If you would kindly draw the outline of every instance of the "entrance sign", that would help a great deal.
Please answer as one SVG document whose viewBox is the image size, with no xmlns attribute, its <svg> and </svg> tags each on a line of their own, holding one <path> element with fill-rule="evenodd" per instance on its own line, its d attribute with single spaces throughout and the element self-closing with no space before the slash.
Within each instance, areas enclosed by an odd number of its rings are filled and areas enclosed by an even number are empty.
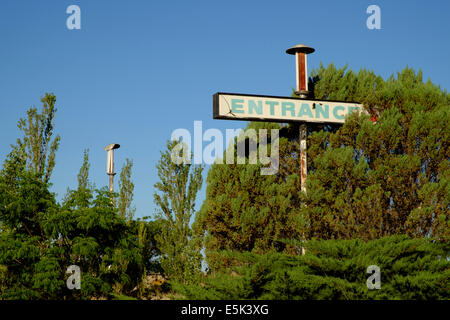
<svg viewBox="0 0 450 320">
<path fill-rule="evenodd" d="M 299 129 L 300 147 L 300 164 L 301 190 L 306 193 L 307 165 L 306 148 L 306 142 L 308 130 L 307 124 L 312 123 L 335 124 L 340 125 L 344 124 L 347 116 L 354 112 L 367 113 L 361 103 L 327 100 L 322 100 L 308 99 L 311 93 L 308 89 L 307 55 L 313 53 L 315 49 L 304 44 L 298 44 L 286 50 L 286 53 L 295 56 L 296 66 L 296 88 L 295 92 L 300 98 L 275 96 L 228 93 L 223 93 L 219 92 L 213 95 L 213 118 L 218 119 L 275 122 L 282 122 L 280 123 L 293 122 L 300 123 Z"/>
<path fill-rule="evenodd" d="M 363 105 L 358 103 L 328 100 L 304 99 L 289 97 L 267 96 L 262 96 L 246 94 L 226 93 L 217 93 L 213 95 L 213 119 L 228 119 L 252 121 L 288 122 L 344 124 L 346 116 L 354 112 L 364 112 Z"/>
<path fill-rule="evenodd" d="M 286 50 L 286 54 L 295 55 L 296 67 L 296 88 L 295 92 L 300 98 L 272 96 L 261 96 L 248 94 L 226 93 L 219 92 L 213 95 L 213 119 L 219 119 L 275 122 L 295 122 L 300 123 L 299 129 L 300 147 L 300 167 L 301 189 L 306 194 L 307 164 L 307 159 L 306 155 L 307 147 L 306 143 L 308 130 L 307 123 L 344 124 L 347 116 L 354 112 L 359 112 L 366 113 L 361 103 L 327 100 L 322 100 L 308 99 L 310 92 L 308 88 L 307 55 L 313 53 L 315 49 L 303 44 L 299 44 Z M 305 253 L 303 246 L 301 254 Z"/>
</svg>

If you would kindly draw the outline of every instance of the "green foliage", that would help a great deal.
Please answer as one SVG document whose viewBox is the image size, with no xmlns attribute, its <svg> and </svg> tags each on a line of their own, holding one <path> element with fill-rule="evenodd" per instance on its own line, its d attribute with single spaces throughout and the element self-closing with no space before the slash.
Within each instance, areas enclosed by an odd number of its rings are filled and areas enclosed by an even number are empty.
<svg viewBox="0 0 450 320">
<path fill-rule="evenodd" d="M 41 112 L 32 107 L 18 125 L 24 133 L 5 160 L 0 175 L 0 299 L 48 299 L 135 298 L 144 296 L 147 272 L 164 272 L 177 292 L 190 299 L 448 299 L 450 217 L 449 213 L 450 185 L 449 113 L 450 95 L 430 82 L 423 83 L 421 73 L 408 68 L 386 80 L 365 69 L 357 73 L 331 65 L 325 68 L 321 65 L 311 76 L 309 84 L 315 98 L 360 101 L 371 115 L 350 115 L 343 126 L 310 125 L 308 135 L 308 169 L 307 194 L 300 192 L 299 125 L 284 126 L 272 123 L 249 123 L 247 129 L 280 129 L 279 172 L 274 175 L 261 175 L 262 164 L 214 164 L 208 173 L 206 198 L 192 225 L 196 196 L 202 185 L 202 166 L 191 165 L 191 154 L 183 154 L 181 163 L 174 161 L 172 156 L 180 151 L 181 141 L 169 141 L 157 166 L 160 181 L 155 186 L 154 201 L 160 209 L 154 221 L 134 219 L 132 163 L 128 158 L 120 173 L 119 194 L 111 194 L 107 188 L 97 189 L 89 180 L 89 153 L 85 151 L 76 189 L 68 191 L 62 203 L 57 203 L 49 188 L 60 138 L 53 137 L 56 99 L 53 94 L 45 94 Z M 366 286 L 366 267 L 377 264 L 382 270 L 382 289 L 369 291 Z M 74 264 L 81 268 L 81 290 L 70 290 L 66 288 L 67 267 Z M 207 277 L 200 274 L 203 246 L 210 273 Z M 302 247 L 306 247 L 306 255 L 298 255 Z M 251 144 L 252 137 L 238 143 Z M 377 115 L 376 124 L 369 120 Z"/>
<path fill-rule="evenodd" d="M 322 66 L 312 72 L 310 82 L 314 98 L 361 102 L 369 113 L 378 117 L 376 123 L 371 122 L 369 115 L 350 115 L 343 126 L 312 124 L 308 127 L 307 147 L 308 163 L 307 194 L 300 192 L 299 125 L 280 126 L 276 124 L 250 123 L 248 128 L 280 127 L 280 170 L 275 176 L 261 176 L 257 165 L 230 165 L 214 164 L 208 172 L 206 198 L 196 219 L 195 228 L 198 235 L 203 236 L 208 265 L 213 271 L 227 265 L 215 253 L 220 250 L 249 251 L 259 253 L 273 251 L 294 252 L 287 239 L 354 239 L 369 240 L 391 235 L 406 234 L 418 238 L 430 236 L 435 239 L 449 239 L 450 233 L 450 147 L 449 115 L 450 95 L 430 82 L 423 83 L 421 73 L 408 68 L 386 80 L 364 69 L 356 73 L 343 68 L 337 70 L 332 64 L 326 68 Z"/>
<path fill-rule="evenodd" d="M 307 238 L 348 239 L 357 237 L 363 239 L 375 239 L 383 236 L 397 234 L 408 234 L 414 237 L 431 236 L 436 239 L 449 239 L 450 221 L 449 209 L 450 191 L 450 136 L 449 125 L 450 95 L 430 82 L 422 83 L 422 72 L 417 73 L 408 68 L 384 81 L 370 72 L 362 70 L 357 74 L 344 68 L 337 70 L 332 65 L 325 69 L 322 65 L 313 73 L 315 98 L 360 101 L 368 111 L 379 115 L 375 125 L 366 115 L 349 117 L 343 126 L 335 132 L 315 132 L 310 135 L 308 146 L 308 194 L 305 200 L 306 206 L 303 212 L 308 223 L 304 229 Z"/>
<path fill-rule="evenodd" d="M 55 265 L 55 251 L 48 249 L 49 244 L 43 230 L 42 213 L 47 212 L 51 214 L 56 212 L 58 208 L 53 195 L 49 192 L 47 183 L 43 182 L 40 176 L 32 171 L 26 171 L 22 157 L 15 157 L 15 148 L 10 155 L 0 175 L 0 220 L 2 224 L 2 229 L 0 233 L 0 279 L 1 287 L 0 296 L 4 299 L 30 299 L 42 297 L 41 290 L 45 290 L 47 295 L 52 295 L 58 291 L 58 284 L 63 277 L 58 277 L 61 273 Z"/>
<path fill-rule="evenodd" d="M 285 240 L 300 237 L 299 227 L 302 223 L 300 212 L 301 200 L 297 195 L 300 189 L 300 179 L 297 173 L 286 175 L 286 171 L 298 166 L 298 158 L 292 156 L 298 144 L 291 143 L 292 135 L 288 128 L 282 128 L 280 135 L 280 164 L 279 173 L 275 175 L 260 175 L 262 163 L 249 164 L 248 156 L 245 164 L 214 164 L 208 172 L 206 198 L 195 220 L 194 228 L 199 236 L 206 234 L 204 242 L 208 266 L 214 270 L 225 262 L 215 255 L 215 251 L 227 249 L 241 251 L 252 251 L 260 253 L 272 250 L 291 252 L 294 248 L 287 244 Z M 281 128 L 275 123 L 250 123 L 247 129 L 268 129 Z M 234 143 L 235 154 L 239 143 Z"/>
<path fill-rule="evenodd" d="M 412 239 L 406 236 L 392 236 L 366 242 L 359 240 L 314 240 L 301 244 L 307 248 L 305 255 L 292 255 L 273 252 L 261 255 L 250 253 L 241 253 L 228 251 L 217 253 L 224 259 L 233 261 L 232 266 L 222 272 L 204 277 L 200 285 L 175 285 L 176 291 L 187 299 L 293 299 L 406 299 L 450 299 L 448 281 L 450 274 L 448 255 L 450 247 L 447 242 L 437 243 L 428 239 Z M 369 290 L 366 285 L 367 278 L 371 275 L 366 273 L 369 265 L 378 265 L 381 271 L 381 290 Z"/>
<path fill-rule="evenodd" d="M 69 204 L 69 202 L 73 202 L 70 204 L 79 208 L 85 208 L 89 206 L 89 203 L 92 199 L 94 188 L 93 184 L 90 183 L 89 178 L 89 171 L 90 167 L 89 158 L 89 149 L 84 150 L 83 161 L 82 165 L 77 176 L 78 184 L 77 190 L 72 190 L 68 189 L 63 201 L 63 205 Z"/>
<path fill-rule="evenodd" d="M 59 146 L 60 137 L 58 135 L 52 140 L 54 125 L 54 118 L 56 111 L 55 105 L 56 99 L 55 94 L 47 94 L 40 100 L 43 104 L 41 113 L 38 113 L 36 108 L 30 108 L 27 112 L 27 119 L 20 119 L 18 126 L 25 136 L 22 140 L 17 141 L 19 148 L 23 148 L 25 152 L 28 168 L 40 176 L 44 182 L 49 182 L 51 174 L 54 168 L 55 162 L 55 153 Z"/>
<path fill-rule="evenodd" d="M 45 163 L 45 156 L 37 157 L 35 153 L 40 151 L 33 143 L 40 142 L 34 135 L 39 133 L 41 129 L 32 128 L 27 131 L 24 139 L 29 145 L 18 142 L 6 159 L 0 177 L 0 299 L 84 299 L 108 297 L 112 294 L 138 295 L 136 289 L 144 275 L 145 270 L 155 270 L 158 264 L 155 260 L 155 255 L 160 253 L 155 248 L 154 236 L 157 231 L 156 223 L 141 221 L 127 221 L 119 215 L 111 200 L 111 193 L 105 188 L 96 191 L 89 180 L 89 163 L 88 150 L 84 152 L 83 164 L 78 175 L 78 189 L 68 191 L 62 204 L 56 203 L 54 194 L 50 193 L 47 178 L 51 172 L 52 165 L 39 166 Z M 43 145 L 47 145 L 51 135 L 53 112 L 51 112 L 54 101 L 50 99 L 47 110 L 42 113 L 48 116 L 38 115 L 33 108 L 29 113 L 32 124 L 44 122 L 47 126 L 43 133 Z M 66 285 L 67 267 L 75 264 L 81 268 L 81 290 L 69 290 Z M 51 163 L 55 157 L 50 156 L 47 163 Z"/>
<path fill-rule="evenodd" d="M 123 218 L 119 216 L 117 210 L 112 204 L 109 191 L 106 187 L 102 189 L 94 191 L 90 188 L 84 187 L 88 184 L 88 160 L 87 153 L 85 153 L 83 165 L 78 178 L 82 177 L 77 190 L 69 191 L 65 201 L 58 214 L 45 215 L 46 221 L 45 230 L 49 238 L 54 239 L 63 256 L 61 263 L 65 265 L 75 264 L 79 266 L 82 272 L 81 298 L 106 296 L 112 291 L 117 293 L 124 292 L 129 292 L 138 285 L 144 271 L 144 266 L 142 250 L 144 246 L 138 243 L 136 225 L 128 224 Z M 73 294 L 77 297 L 78 293 L 74 290 Z"/>
<path fill-rule="evenodd" d="M 161 157 L 157 165 L 159 180 L 155 185 L 157 191 L 154 195 L 154 201 L 160 209 L 156 216 L 160 231 L 156 238 L 158 246 L 162 253 L 160 259 L 161 265 L 166 275 L 173 280 L 185 282 L 191 281 L 199 272 L 201 265 L 201 254 L 196 240 L 192 235 L 192 231 L 189 224 L 195 209 L 195 201 L 197 193 L 201 187 L 202 183 L 202 167 L 190 164 L 192 155 L 182 154 L 180 164 L 173 161 L 172 152 L 175 156 L 180 141 L 168 141 L 166 150 L 161 153 Z"/>
<path fill-rule="evenodd" d="M 120 174 L 119 187 L 120 191 L 119 196 L 118 208 L 120 216 L 124 219 L 128 221 L 132 221 L 136 209 L 132 205 L 134 187 L 134 183 L 131 180 L 133 161 L 127 158 L 125 164 L 122 169 Z"/>
<path fill-rule="evenodd" d="M 142 248 L 137 243 L 137 239 L 124 220 L 120 218 L 110 202 L 108 190 L 97 190 L 95 197 L 83 195 L 92 191 L 85 189 L 72 192 L 64 206 L 60 208 L 54 203 L 53 195 L 49 194 L 46 185 L 37 178 L 30 177 L 30 173 L 24 172 L 25 179 L 18 188 L 20 192 L 16 198 L 2 199 L 1 207 L 7 209 L 0 211 L 5 230 L 0 233 L 0 263 L 3 267 L 1 284 L 3 283 L 1 295 L 3 299 L 25 299 L 84 298 L 107 295 L 113 288 L 119 291 L 129 291 L 135 286 L 143 271 Z M 67 290 L 65 282 L 65 269 L 72 264 L 78 265 L 82 273 L 81 292 Z M 93 198 L 88 204 L 83 200 Z"/>
</svg>

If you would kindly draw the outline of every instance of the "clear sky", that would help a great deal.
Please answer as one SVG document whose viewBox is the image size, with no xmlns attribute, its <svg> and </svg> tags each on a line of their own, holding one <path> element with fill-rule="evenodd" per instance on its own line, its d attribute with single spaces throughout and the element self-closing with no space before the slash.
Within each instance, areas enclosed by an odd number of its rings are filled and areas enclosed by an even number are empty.
<svg viewBox="0 0 450 320">
<path fill-rule="evenodd" d="M 450 2 L 445 0 L 413 1 L 272 1 L 214 1 L 168 1 L 38 0 L 1 0 L 0 5 L 0 162 L 4 159 L 20 134 L 16 124 L 30 106 L 40 107 L 40 98 L 47 92 L 53 92 L 57 98 L 56 132 L 62 137 L 52 181 L 52 189 L 60 200 L 68 187 L 75 188 L 77 174 L 82 162 L 83 149 L 90 148 L 91 180 L 99 187 L 107 185 L 105 145 L 118 142 L 122 147 L 116 152 L 116 173 L 120 171 L 126 157 L 134 159 L 134 170 L 136 217 L 154 214 L 153 186 L 157 179 L 155 166 L 162 150 L 174 129 L 185 128 L 192 131 L 194 120 L 203 120 L 203 128 L 231 129 L 245 126 L 245 122 L 212 120 L 212 95 L 217 91 L 228 92 L 289 96 L 295 84 L 295 65 L 293 57 L 285 53 L 286 48 L 302 42 L 317 49 L 308 58 L 308 69 L 333 62 L 339 67 L 347 64 L 352 70 L 369 69 L 385 78 L 407 66 L 423 70 L 424 80 L 428 79 L 448 90 L 450 86 Z M 81 30 L 68 30 L 66 8 L 74 3 L 81 8 Z M 373 3 L 381 8 L 381 30 L 368 30 L 366 8 Z M 204 187 L 198 203 L 204 199 Z"/>
</svg>

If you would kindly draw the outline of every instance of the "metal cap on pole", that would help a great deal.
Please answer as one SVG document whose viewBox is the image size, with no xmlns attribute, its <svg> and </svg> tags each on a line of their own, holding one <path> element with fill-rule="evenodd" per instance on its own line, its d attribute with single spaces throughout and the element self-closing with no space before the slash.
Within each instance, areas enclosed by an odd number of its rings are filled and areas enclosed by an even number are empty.
<svg viewBox="0 0 450 320">
<path fill-rule="evenodd" d="M 295 55 L 296 61 L 296 89 L 295 93 L 302 98 L 307 98 L 309 94 L 308 87 L 307 57 L 307 54 L 314 53 L 315 49 L 306 45 L 302 44 L 297 45 L 292 47 L 286 50 L 287 54 Z"/>
<path fill-rule="evenodd" d="M 300 97 L 304 99 L 308 97 L 310 93 L 308 89 L 307 57 L 307 54 L 313 53 L 316 49 L 303 44 L 299 44 L 286 50 L 287 54 L 295 55 L 296 61 L 296 68 L 297 84 L 295 93 Z M 300 144 L 301 180 L 301 190 L 306 193 L 307 165 L 307 154 L 306 150 L 307 134 L 307 123 L 302 123 L 299 128 Z"/>
<path fill-rule="evenodd" d="M 120 144 L 109 144 L 103 149 L 108 152 L 107 153 L 107 175 L 109 175 L 109 188 L 110 192 L 113 192 L 113 183 L 114 175 L 117 173 L 114 173 L 114 150 L 120 148 Z"/>
</svg>

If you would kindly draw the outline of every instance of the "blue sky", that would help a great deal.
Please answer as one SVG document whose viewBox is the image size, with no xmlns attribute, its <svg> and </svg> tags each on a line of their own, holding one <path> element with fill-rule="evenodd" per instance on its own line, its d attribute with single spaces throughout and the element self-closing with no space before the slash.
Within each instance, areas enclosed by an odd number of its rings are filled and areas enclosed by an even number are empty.
<svg viewBox="0 0 450 320">
<path fill-rule="evenodd" d="M 203 129 L 216 128 L 221 130 L 244 127 L 245 122 L 212 120 L 212 95 L 217 91 L 288 96 L 295 85 L 294 57 L 285 54 L 286 48 L 304 42 L 317 50 L 308 57 L 308 69 L 333 62 L 339 67 L 347 64 L 354 71 L 365 67 L 386 78 L 407 66 L 423 70 L 424 80 L 428 79 L 448 90 L 450 86 L 450 24 L 449 19 L 450 1 L 262 1 L 159 1 L 43 0 L 37 1 L 1 0 L 0 9 L 0 161 L 4 159 L 20 134 L 16 124 L 30 106 L 40 107 L 40 98 L 47 92 L 55 93 L 57 101 L 56 131 L 62 138 L 52 179 L 54 191 L 60 200 L 68 187 L 75 188 L 77 175 L 85 148 L 90 148 L 91 180 L 99 187 L 107 185 L 105 145 L 118 142 L 122 146 L 116 153 L 116 173 L 127 157 L 134 160 L 134 170 L 136 217 L 154 214 L 153 186 L 157 179 L 155 166 L 163 149 L 173 130 L 181 127 L 192 131 L 194 120 L 203 120 Z M 81 7 L 81 30 L 68 30 L 66 26 L 66 8 L 73 3 Z M 366 8 L 373 3 L 381 8 L 381 30 L 368 30 Z M 204 187 L 197 204 L 204 200 Z"/>
</svg>

